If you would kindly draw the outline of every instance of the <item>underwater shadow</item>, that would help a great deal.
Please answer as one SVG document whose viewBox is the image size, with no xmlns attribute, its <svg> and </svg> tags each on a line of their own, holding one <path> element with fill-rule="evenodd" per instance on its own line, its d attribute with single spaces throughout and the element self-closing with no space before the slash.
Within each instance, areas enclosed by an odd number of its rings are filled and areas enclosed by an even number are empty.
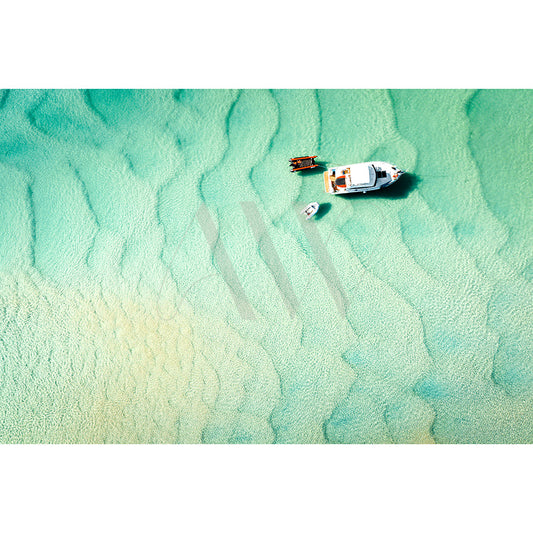
<svg viewBox="0 0 533 533">
<path fill-rule="evenodd" d="M 315 220 L 319 220 L 329 212 L 331 208 L 331 203 L 327 202 L 329 203 L 320 203 L 320 206 L 318 211 L 314 217 Z"/>
<path fill-rule="evenodd" d="M 316 161 L 317 167 L 311 169 L 307 169 L 299 171 L 298 173 L 304 176 L 311 176 L 317 174 L 323 174 L 323 172 L 327 170 L 327 166 L 326 162 Z"/>
<path fill-rule="evenodd" d="M 404 173 L 395 184 L 380 190 L 367 193 L 368 194 L 378 193 L 382 197 L 392 199 L 406 198 L 413 191 L 417 189 L 420 181 L 420 179 L 417 175 L 410 173 Z"/>
</svg>

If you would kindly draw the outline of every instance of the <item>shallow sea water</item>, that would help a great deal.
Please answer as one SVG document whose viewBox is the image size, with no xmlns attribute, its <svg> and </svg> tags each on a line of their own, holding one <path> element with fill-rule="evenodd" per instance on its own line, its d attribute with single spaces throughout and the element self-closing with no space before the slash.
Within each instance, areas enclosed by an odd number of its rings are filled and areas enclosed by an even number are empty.
<svg viewBox="0 0 533 533">
<path fill-rule="evenodd" d="M 533 91 L 524 90 L 318 90 L 49 91 L 13 90 L 0 93 L 0 443 L 533 443 L 533 207 Z M 325 194 L 321 172 L 290 173 L 288 158 L 309 153 L 330 166 L 376 159 L 389 161 L 409 171 L 398 183 L 379 193 L 340 198 Z M 298 211 L 311 200 L 322 203 L 321 212 L 310 222 L 302 221 Z"/>
</svg>

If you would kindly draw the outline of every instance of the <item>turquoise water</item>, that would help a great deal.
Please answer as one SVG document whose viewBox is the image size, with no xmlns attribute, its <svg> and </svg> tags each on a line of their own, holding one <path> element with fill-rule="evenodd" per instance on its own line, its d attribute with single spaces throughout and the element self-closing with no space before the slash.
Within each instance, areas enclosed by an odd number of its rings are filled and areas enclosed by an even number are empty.
<svg viewBox="0 0 533 533">
<path fill-rule="evenodd" d="M 533 231 L 532 91 L 347 90 L 11 91 L 0 92 L 0 442 L 25 443 L 174 443 L 533 443 Z M 384 159 L 410 172 L 382 193 L 340 198 L 325 194 L 321 173 L 296 174 L 288 171 L 288 158 L 311 153 L 329 166 Z M 310 201 L 322 202 L 322 212 L 303 224 L 298 211 Z"/>
</svg>

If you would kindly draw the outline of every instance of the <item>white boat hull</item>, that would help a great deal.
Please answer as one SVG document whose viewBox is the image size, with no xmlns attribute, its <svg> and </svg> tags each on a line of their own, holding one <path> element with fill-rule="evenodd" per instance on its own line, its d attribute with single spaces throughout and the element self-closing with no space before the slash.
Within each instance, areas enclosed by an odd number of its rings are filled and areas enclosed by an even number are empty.
<svg viewBox="0 0 533 533">
<path fill-rule="evenodd" d="M 324 181 L 325 191 L 332 194 L 348 194 L 378 190 L 387 187 L 393 183 L 395 183 L 404 172 L 389 163 L 380 161 L 373 161 L 369 162 L 330 168 L 324 173 Z"/>
<path fill-rule="evenodd" d="M 312 202 L 301 211 L 301 214 L 307 215 L 306 216 L 307 221 L 317 213 L 319 208 L 319 204 L 316 202 Z"/>
</svg>

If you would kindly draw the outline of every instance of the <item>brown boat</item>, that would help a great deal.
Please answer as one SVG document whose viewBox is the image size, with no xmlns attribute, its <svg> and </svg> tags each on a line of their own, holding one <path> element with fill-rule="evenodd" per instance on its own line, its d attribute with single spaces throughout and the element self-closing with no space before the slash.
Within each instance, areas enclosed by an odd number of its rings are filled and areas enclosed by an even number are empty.
<svg viewBox="0 0 533 533">
<path fill-rule="evenodd" d="M 305 156 L 293 158 L 289 160 L 291 168 L 291 172 L 298 171 L 315 168 L 319 166 L 319 165 L 315 163 L 315 158 L 319 156 Z"/>
</svg>

